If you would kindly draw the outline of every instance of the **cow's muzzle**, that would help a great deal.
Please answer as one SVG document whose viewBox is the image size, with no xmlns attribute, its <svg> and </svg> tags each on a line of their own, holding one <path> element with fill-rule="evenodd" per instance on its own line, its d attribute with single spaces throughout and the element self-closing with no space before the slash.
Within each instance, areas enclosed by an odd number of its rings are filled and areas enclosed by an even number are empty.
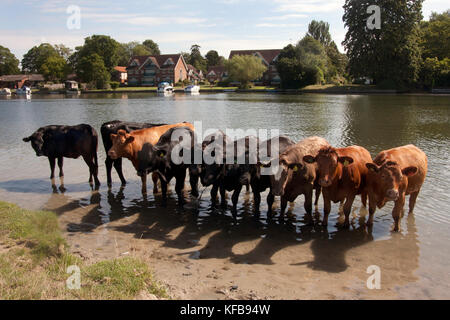
<svg viewBox="0 0 450 320">
<path fill-rule="evenodd" d="M 396 201 L 398 199 L 399 195 L 398 191 L 393 189 L 389 189 L 391 190 L 388 190 L 386 194 L 386 198 L 390 201 Z"/>
</svg>

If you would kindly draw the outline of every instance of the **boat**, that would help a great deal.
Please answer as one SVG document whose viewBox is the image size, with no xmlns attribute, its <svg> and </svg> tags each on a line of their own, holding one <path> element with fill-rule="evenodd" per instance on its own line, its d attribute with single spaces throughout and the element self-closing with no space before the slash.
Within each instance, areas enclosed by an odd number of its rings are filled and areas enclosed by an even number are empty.
<svg viewBox="0 0 450 320">
<path fill-rule="evenodd" d="M 11 90 L 8 88 L 4 88 L 0 90 L 0 95 L 9 96 L 11 95 Z"/>
<path fill-rule="evenodd" d="M 190 85 L 186 87 L 185 86 L 184 91 L 186 93 L 199 93 L 200 87 L 201 86 L 195 85 Z"/>
<path fill-rule="evenodd" d="M 157 92 L 160 93 L 169 94 L 173 93 L 173 86 L 172 86 L 167 82 L 162 82 L 158 85 Z"/>
<path fill-rule="evenodd" d="M 26 86 L 24 86 L 21 88 L 16 89 L 16 94 L 19 95 L 30 95 L 31 93 L 31 88 Z"/>
<path fill-rule="evenodd" d="M 66 89 L 66 94 L 73 94 L 77 95 L 81 94 L 81 91 L 77 89 L 68 89 L 67 91 Z"/>
</svg>

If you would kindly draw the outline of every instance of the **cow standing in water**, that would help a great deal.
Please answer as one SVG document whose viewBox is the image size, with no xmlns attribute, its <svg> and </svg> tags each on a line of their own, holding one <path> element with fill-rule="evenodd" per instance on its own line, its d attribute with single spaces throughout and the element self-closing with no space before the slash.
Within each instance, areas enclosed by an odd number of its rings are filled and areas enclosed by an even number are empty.
<svg viewBox="0 0 450 320">
<path fill-rule="evenodd" d="M 60 171 L 59 177 L 64 177 L 63 168 L 63 157 L 76 159 L 81 155 L 89 168 L 90 175 L 89 182 L 91 186 L 94 178 L 96 187 L 101 186 L 98 177 L 98 165 L 97 156 L 98 136 L 96 130 L 89 125 L 85 124 L 80 124 L 75 126 L 53 125 L 42 127 L 35 131 L 31 136 L 23 138 L 23 142 L 30 142 L 37 156 L 47 156 L 49 160 L 51 172 L 50 179 L 54 178 L 55 162 L 57 158 Z"/>
<path fill-rule="evenodd" d="M 151 128 L 157 126 L 166 125 L 164 124 L 141 123 L 133 122 L 126 122 L 118 120 L 114 120 L 102 124 L 101 129 L 101 134 L 106 154 L 105 164 L 106 168 L 107 178 L 107 183 L 108 187 L 112 187 L 112 180 L 111 173 L 113 165 L 121 181 L 122 185 L 126 185 L 126 181 L 123 175 L 122 168 L 122 157 L 113 160 L 108 154 L 108 150 L 109 151 L 113 144 L 111 138 L 111 134 L 117 134 L 118 130 L 123 130 L 127 133 L 130 133 L 132 131 L 141 129 L 146 128 Z"/>
<path fill-rule="evenodd" d="M 349 227 L 349 217 L 354 199 L 356 195 L 361 194 L 363 205 L 366 206 L 367 197 L 366 184 L 367 172 L 366 163 L 371 160 L 370 154 L 365 148 L 358 146 L 349 146 L 351 147 L 339 148 L 327 147 L 320 149 L 317 156 L 307 155 L 302 159 L 308 163 L 317 163 L 318 169 L 318 182 L 322 188 L 322 192 L 324 200 L 324 210 L 323 225 L 326 226 L 328 222 L 328 218 L 331 208 L 331 200 L 335 203 L 345 201 L 343 209 L 345 216 L 344 226 Z"/>
<path fill-rule="evenodd" d="M 400 220 L 402 215 L 405 202 L 405 196 L 410 194 L 409 203 L 409 213 L 412 213 L 419 193 L 426 176 L 427 170 L 427 157 L 425 153 L 412 144 L 382 151 L 378 154 L 372 162 L 368 162 L 366 165 L 369 170 L 367 182 L 369 199 L 369 216 L 367 224 L 372 225 L 376 207 L 381 208 L 385 205 L 387 201 L 394 201 L 395 203 L 392 213 L 394 221 L 394 226 L 393 231 L 399 231 L 400 227 Z"/>
<path fill-rule="evenodd" d="M 129 159 L 137 171 L 139 168 L 139 163 L 138 154 L 142 149 L 145 144 L 149 144 L 154 145 L 158 142 L 160 137 L 169 129 L 175 127 L 187 126 L 193 130 L 194 128 L 192 124 L 184 122 L 175 124 L 158 126 L 133 131 L 128 133 L 124 130 L 118 130 L 116 134 L 111 134 L 110 136 L 113 143 L 107 154 L 113 160 L 123 157 Z M 141 175 L 142 187 L 142 193 L 147 194 L 147 180 L 146 175 Z M 158 175 L 153 173 L 152 178 L 154 187 L 153 192 L 157 194 L 157 187 Z"/>
</svg>

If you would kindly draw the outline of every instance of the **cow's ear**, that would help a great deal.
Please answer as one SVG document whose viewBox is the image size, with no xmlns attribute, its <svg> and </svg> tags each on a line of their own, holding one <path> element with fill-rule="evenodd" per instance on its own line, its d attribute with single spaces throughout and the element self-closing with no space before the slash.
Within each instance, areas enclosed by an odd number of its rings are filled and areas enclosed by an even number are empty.
<svg viewBox="0 0 450 320">
<path fill-rule="evenodd" d="M 29 142 L 31 140 L 31 136 L 23 138 L 24 143 L 25 142 Z"/>
<path fill-rule="evenodd" d="M 258 161 L 257 164 L 257 166 L 262 168 L 263 167 L 267 168 L 271 166 L 271 161 Z"/>
<path fill-rule="evenodd" d="M 315 162 L 316 162 L 316 158 L 310 155 L 307 155 L 303 157 L 303 161 L 307 163 L 311 164 Z"/>
<path fill-rule="evenodd" d="M 303 165 L 300 163 L 292 163 L 288 165 L 288 168 L 293 170 L 295 172 L 302 168 Z"/>
<path fill-rule="evenodd" d="M 407 167 L 403 169 L 402 170 L 402 174 L 408 177 L 413 176 L 417 173 L 418 169 L 418 168 L 414 166 L 409 166 L 411 167 Z"/>
<path fill-rule="evenodd" d="M 166 156 L 167 153 L 166 150 L 160 149 L 161 150 L 157 150 L 157 155 L 162 158 Z"/>
<path fill-rule="evenodd" d="M 341 163 L 345 166 L 349 166 L 348 165 L 353 163 L 354 162 L 353 158 L 346 156 L 342 156 L 344 157 L 340 157 L 339 156 L 338 161 Z"/>
<path fill-rule="evenodd" d="M 379 167 L 376 164 L 372 163 L 366 163 L 366 166 L 369 170 L 370 171 L 377 173 L 379 171 Z"/>
<path fill-rule="evenodd" d="M 126 137 L 125 143 L 131 143 L 136 139 L 132 136 L 127 136 L 129 137 Z"/>
<path fill-rule="evenodd" d="M 116 134 L 111 133 L 110 135 L 110 139 L 113 140 L 115 140 L 117 136 Z"/>
</svg>

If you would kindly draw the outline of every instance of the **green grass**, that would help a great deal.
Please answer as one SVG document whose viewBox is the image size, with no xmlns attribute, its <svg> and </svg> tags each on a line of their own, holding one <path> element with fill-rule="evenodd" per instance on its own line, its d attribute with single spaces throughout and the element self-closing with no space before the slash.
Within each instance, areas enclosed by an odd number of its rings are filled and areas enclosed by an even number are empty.
<svg viewBox="0 0 450 320">
<path fill-rule="evenodd" d="M 22 209 L 15 205 L 0 201 L 0 299 L 132 299 L 142 292 L 149 293 L 161 298 L 168 298 L 164 288 L 155 281 L 151 271 L 145 262 L 135 257 L 118 258 L 90 264 L 67 252 L 68 247 L 60 231 L 56 214 L 46 211 L 31 211 Z M 66 272 L 67 266 L 76 265 L 81 269 L 81 290 L 69 290 L 66 286 L 66 281 L 69 276 Z"/>
</svg>

